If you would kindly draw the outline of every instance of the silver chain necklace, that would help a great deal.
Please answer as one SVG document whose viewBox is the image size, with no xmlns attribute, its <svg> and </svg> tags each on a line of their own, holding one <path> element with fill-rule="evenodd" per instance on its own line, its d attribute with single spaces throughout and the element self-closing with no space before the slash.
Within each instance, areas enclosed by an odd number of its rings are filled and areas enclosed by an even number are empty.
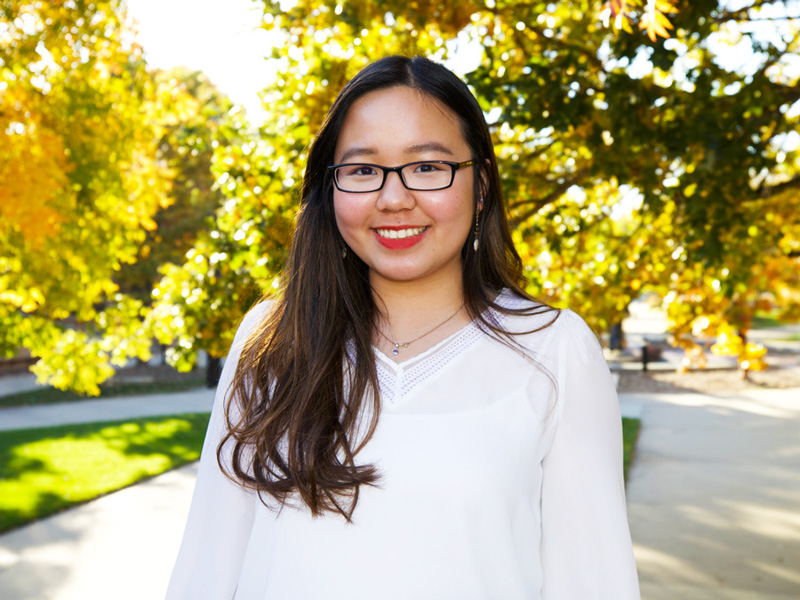
<svg viewBox="0 0 800 600">
<path fill-rule="evenodd" d="M 464 303 L 462 303 L 456 311 L 446 319 L 421 335 L 407 342 L 399 342 L 392 339 L 385 334 L 384 334 L 382 330 L 378 329 L 378 333 L 389 342 L 394 345 L 394 349 L 391 351 L 392 355 L 398 355 L 400 348 L 406 348 L 411 344 L 429 335 L 456 317 L 464 307 Z M 387 322 L 390 332 L 391 334 L 391 327 Z"/>
</svg>

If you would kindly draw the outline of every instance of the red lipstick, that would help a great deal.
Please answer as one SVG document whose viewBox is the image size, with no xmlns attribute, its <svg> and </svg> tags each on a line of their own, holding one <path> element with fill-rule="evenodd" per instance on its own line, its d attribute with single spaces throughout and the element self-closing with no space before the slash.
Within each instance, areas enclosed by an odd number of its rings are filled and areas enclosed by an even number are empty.
<svg viewBox="0 0 800 600">
<path fill-rule="evenodd" d="M 405 226 L 383 226 L 385 227 L 374 228 L 373 231 L 379 243 L 388 249 L 397 250 L 407 249 L 415 245 L 421 240 L 428 228 L 426 227 L 419 233 L 415 235 L 410 235 L 403 238 L 397 238 L 383 237 L 378 233 L 378 229 L 383 230 L 388 230 L 397 231 L 413 229 L 420 229 L 419 227 Z"/>
</svg>

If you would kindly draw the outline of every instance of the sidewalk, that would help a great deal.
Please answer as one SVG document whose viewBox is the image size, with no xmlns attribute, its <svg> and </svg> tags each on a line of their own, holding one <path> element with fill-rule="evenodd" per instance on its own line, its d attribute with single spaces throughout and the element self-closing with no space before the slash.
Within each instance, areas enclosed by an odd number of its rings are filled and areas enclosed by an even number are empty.
<svg viewBox="0 0 800 600">
<path fill-rule="evenodd" d="M 624 395 L 625 401 L 642 407 L 642 428 L 628 485 L 629 516 L 644 600 L 788 600 L 800 597 L 800 389 L 776 390 L 767 389 L 728 395 L 678 394 Z"/>
<path fill-rule="evenodd" d="M 4 600 L 157 600 L 163 599 L 182 535 L 196 475 L 197 463 L 189 465 L 0 536 L 0 597 Z"/>
<path fill-rule="evenodd" d="M 148 416 L 164 416 L 185 413 L 210 412 L 214 396 L 214 389 L 198 388 L 184 392 L 79 401 L 5 408 L 0 407 L 0 430 L 9 430 L 48 427 L 64 424 L 72 424 L 118 420 Z"/>
<path fill-rule="evenodd" d="M 676 394 L 620 395 L 625 413 L 641 415 L 642 429 L 628 486 L 629 513 L 644 600 L 797 600 L 800 590 L 800 389 L 759 391 L 729 395 Z M 185 525 L 197 464 L 185 467 L 12 532 L 0 536 L 0 598 L 6 600 L 105 600 L 112 595 L 117 600 L 162 598 Z M 136 404 L 149 414 L 180 396 L 194 395 L 197 402 L 210 404 L 211 391 L 201 390 L 160 399 L 95 400 L 73 414 L 108 419 L 112 408 Z M 12 409 L 0 413 L 2 423 Z"/>
</svg>

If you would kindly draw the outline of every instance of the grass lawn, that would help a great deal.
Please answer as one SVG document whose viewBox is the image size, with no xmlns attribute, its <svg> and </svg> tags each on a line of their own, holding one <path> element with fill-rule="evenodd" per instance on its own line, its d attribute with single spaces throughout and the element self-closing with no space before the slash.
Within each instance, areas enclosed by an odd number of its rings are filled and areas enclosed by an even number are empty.
<svg viewBox="0 0 800 600">
<path fill-rule="evenodd" d="M 751 324 L 751 327 L 757 329 L 766 329 L 780 326 L 781 324 L 776 318 L 767 313 L 763 313 L 753 317 Z"/>
<path fill-rule="evenodd" d="M 97 398 L 103 398 L 132 395 L 142 395 L 158 393 L 169 393 L 189 390 L 205 385 L 205 378 L 200 376 L 172 381 L 140 382 L 110 382 L 100 386 L 101 392 L 100 396 L 92 397 L 83 396 L 74 392 L 64 391 L 49 387 L 0 397 L 0 407 L 7 406 L 17 406 L 39 404 L 46 404 L 79 400 L 89 400 Z"/>
<path fill-rule="evenodd" d="M 640 426 L 640 420 L 636 419 L 628 418 L 623 417 L 623 432 L 624 454 L 624 469 L 625 479 L 627 482 L 628 473 L 634 454 L 635 446 Z"/>
<path fill-rule="evenodd" d="M 0 533 L 198 459 L 209 418 L 209 414 L 190 414 L 165 417 L 152 417 L 128 421 L 70 425 L 48 428 L 0 432 Z"/>
</svg>

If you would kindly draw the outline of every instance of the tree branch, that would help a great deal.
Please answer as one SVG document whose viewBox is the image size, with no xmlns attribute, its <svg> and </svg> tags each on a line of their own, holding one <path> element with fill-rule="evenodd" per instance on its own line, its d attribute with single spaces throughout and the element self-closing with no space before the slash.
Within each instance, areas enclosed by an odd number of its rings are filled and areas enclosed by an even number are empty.
<svg viewBox="0 0 800 600">
<path fill-rule="evenodd" d="M 535 214 L 541 209 L 554 201 L 566 192 L 569 188 L 583 180 L 589 173 L 589 169 L 585 168 L 576 172 L 573 177 L 556 186 L 552 191 L 542 198 L 519 201 L 509 206 L 509 212 L 525 206 L 531 207 L 521 214 L 515 215 L 510 219 L 512 227 L 513 228 L 522 223 Z"/>
<path fill-rule="evenodd" d="M 799 176 L 782 183 L 775 185 L 771 185 L 763 183 L 755 190 L 760 194 L 766 194 L 775 195 L 791 189 L 800 189 L 800 176 Z"/>
<path fill-rule="evenodd" d="M 532 39 L 528 32 L 534 33 L 540 38 L 553 45 L 564 49 L 576 51 L 587 57 L 590 62 L 602 71 L 605 71 L 605 64 L 597 57 L 597 53 L 590 48 L 585 47 L 579 43 L 544 35 L 544 30 L 529 23 L 522 32 L 512 26 L 513 22 L 519 19 L 513 14 L 513 10 L 508 12 L 508 14 L 503 14 L 502 10 L 488 11 L 503 19 L 520 47 L 525 48 L 525 42 L 541 43 L 539 39 Z"/>
<path fill-rule="evenodd" d="M 712 16 L 711 20 L 715 22 L 723 22 L 729 20 L 748 20 L 752 21 L 759 20 L 784 20 L 792 17 L 785 17 L 777 19 L 759 18 L 751 18 L 749 15 L 750 11 L 759 9 L 766 5 L 772 4 L 774 0 L 755 0 L 752 4 L 733 11 L 718 11 L 716 16 Z"/>
<path fill-rule="evenodd" d="M 541 28 L 528 25 L 524 31 L 525 32 L 529 31 L 534 33 L 541 38 L 555 46 L 569 50 L 576 51 L 587 57 L 587 59 L 601 71 L 605 71 L 605 65 L 597 56 L 596 52 L 590 49 L 585 47 L 578 43 L 554 37 L 546 36 Z M 515 35 L 518 38 L 521 33 L 514 29 Z"/>
</svg>

